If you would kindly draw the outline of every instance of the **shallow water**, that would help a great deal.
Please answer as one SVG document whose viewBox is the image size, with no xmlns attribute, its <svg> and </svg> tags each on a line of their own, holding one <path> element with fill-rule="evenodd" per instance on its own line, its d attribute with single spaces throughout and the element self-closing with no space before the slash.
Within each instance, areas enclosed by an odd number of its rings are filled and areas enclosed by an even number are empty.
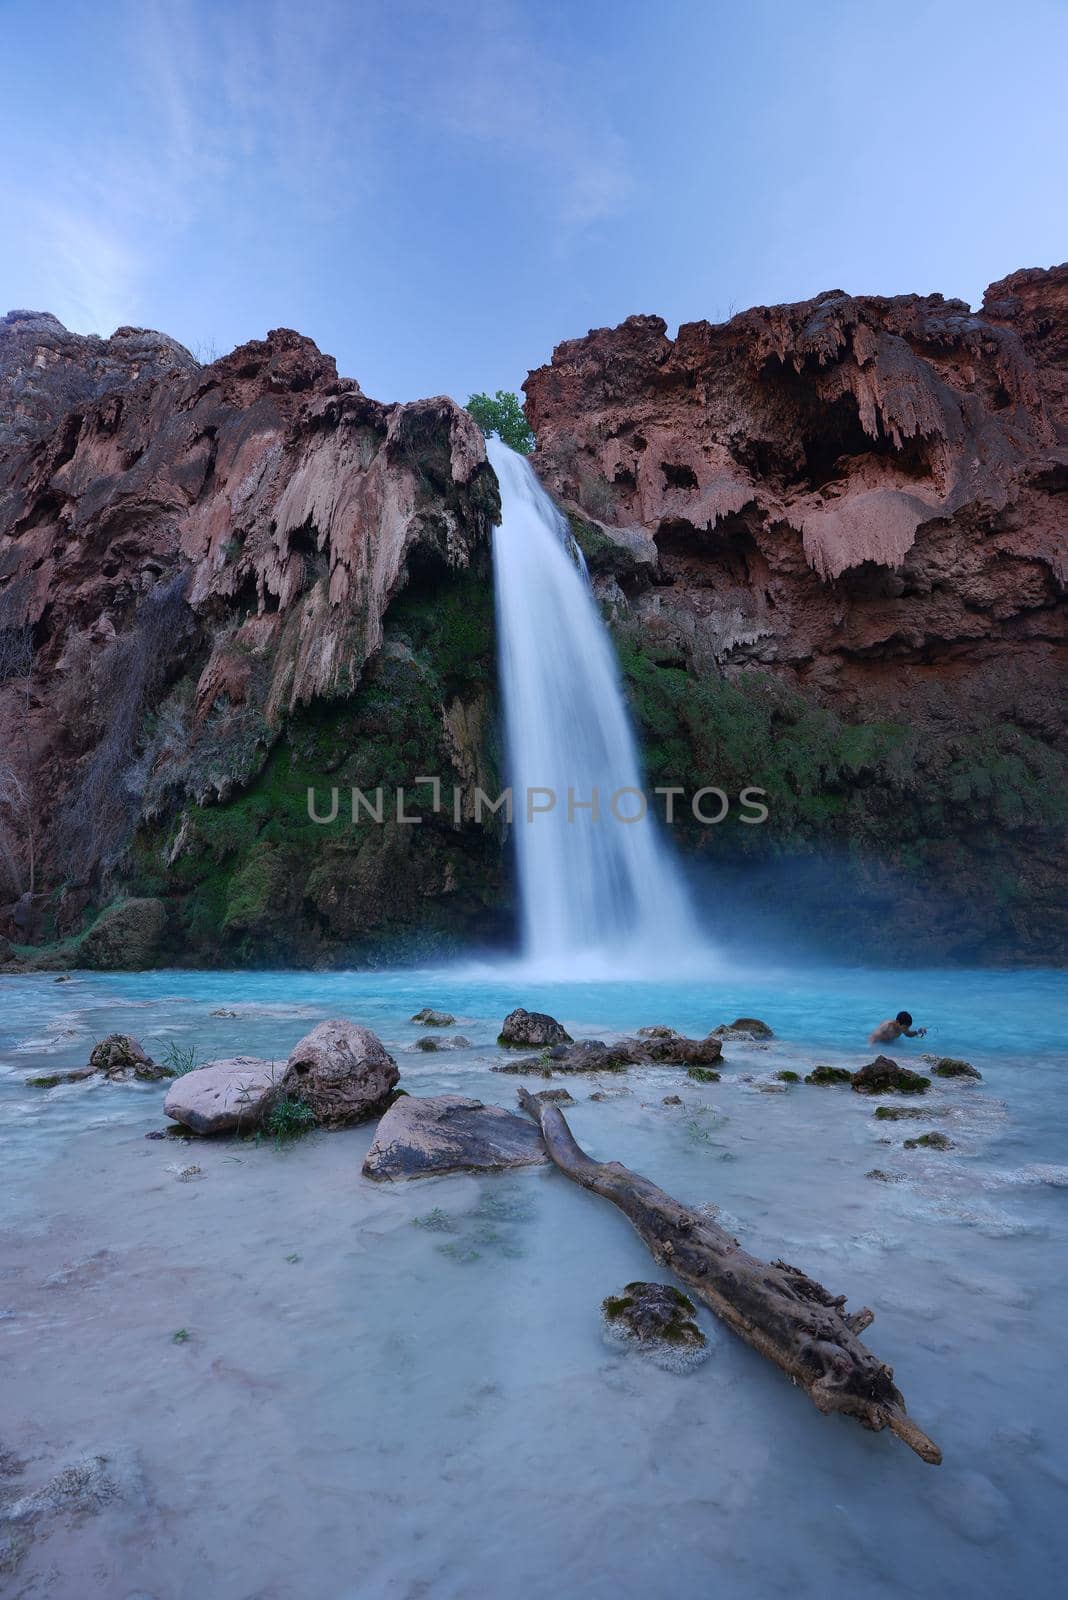
<svg viewBox="0 0 1068 1600">
<path fill-rule="evenodd" d="M 702 985 L 537 985 L 516 974 L 460 970 L 393 974 L 165 973 L 5 979 L 0 990 L 0 1126 L 4 1137 L 0 1256 L 0 1447 L 23 1460 L 7 1497 L 34 1489 L 85 1453 L 108 1456 L 119 1492 L 92 1514 L 43 1521 L 8 1583 L 13 1595 L 197 1597 L 403 1597 L 815 1596 L 835 1581 L 854 1597 L 1052 1595 L 1063 1572 L 1066 1409 L 1062 1377 L 1068 1194 L 1067 981 L 1063 973 L 758 973 Z M 693 1204 L 711 1203 L 753 1252 L 792 1261 L 877 1315 L 865 1341 L 893 1366 L 912 1413 L 944 1448 L 945 1466 L 929 1469 L 896 1441 L 826 1417 L 702 1311 L 712 1357 L 682 1376 L 603 1343 L 599 1301 L 632 1278 L 662 1276 L 623 1217 L 552 1170 L 374 1186 L 359 1175 L 371 1128 L 313 1136 L 292 1147 L 145 1141 L 162 1124 L 162 1087 L 86 1084 L 27 1090 L 25 1076 L 83 1063 L 93 1040 L 111 1029 L 133 1032 L 157 1055 L 169 1039 L 197 1043 L 202 1058 L 248 1052 L 281 1059 L 318 1018 L 347 1014 L 383 1035 L 413 1092 L 465 1091 L 509 1106 L 519 1079 L 491 1074 L 500 1019 L 515 1003 L 551 1011 L 584 1037 L 661 1021 L 695 1034 L 742 1013 L 764 1017 L 778 1035 L 768 1048 L 729 1044 L 722 1083 L 702 1086 L 666 1067 L 573 1082 L 569 1121 L 592 1155 L 622 1159 Z M 904 1005 L 932 1032 L 890 1052 L 916 1065 L 924 1049 L 967 1057 L 985 1074 L 980 1084 L 934 1081 L 920 1122 L 878 1123 L 874 1103 L 840 1088 L 765 1092 L 776 1069 L 871 1060 L 866 1031 Z M 451 1009 L 472 1050 L 416 1054 L 410 1014 L 425 1004 Z M 904 1151 L 902 1141 L 931 1126 L 950 1134 L 953 1151 Z"/>
</svg>

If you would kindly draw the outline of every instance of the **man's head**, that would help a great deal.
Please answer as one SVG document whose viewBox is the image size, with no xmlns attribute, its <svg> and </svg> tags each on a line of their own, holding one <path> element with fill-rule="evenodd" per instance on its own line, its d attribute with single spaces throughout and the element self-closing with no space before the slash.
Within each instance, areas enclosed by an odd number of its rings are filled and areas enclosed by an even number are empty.
<svg viewBox="0 0 1068 1600">
<path fill-rule="evenodd" d="M 897 1023 L 905 1028 L 911 1027 L 913 1020 L 911 1014 L 903 1010 L 897 1014 L 896 1019 Z"/>
</svg>

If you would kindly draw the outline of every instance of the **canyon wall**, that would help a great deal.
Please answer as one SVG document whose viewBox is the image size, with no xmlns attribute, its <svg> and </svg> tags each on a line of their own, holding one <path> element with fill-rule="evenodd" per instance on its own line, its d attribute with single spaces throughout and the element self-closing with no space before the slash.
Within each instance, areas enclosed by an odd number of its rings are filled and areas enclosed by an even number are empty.
<svg viewBox="0 0 1068 1600">
<path fill-rule="evenodd" d="M 205 367 L 165 336 L 124 327 L 107 340 L 72 335 L 46 314 L 13 312 L 0 322 L 0 960 L 49 966 L 214 962 L 381 963 L 509 939 L 514 923 L 505 829 L 417 798 L 418 826 L 396 820 L 391 791 L 423 774 L 494 794 L 501 786 L 489 544 L 500 501 L 478 427 L 448 398 L 385 406 L 368 398 L 305 338 L 280 329 Z M 934 959 L 1060 961 L 1068 954 L 1064 893 L 1067 758 L 1063 712 L 1068 431 L 1068 268 L 1018 273 L 989 290 L 981 312 L 939 297 L 855 298 L 839 293 L 677 331 L 648 316 L 562 344 L 525 385 L 539 473 L 570 516 L 615 638 L 653 783 L 767 790 L 768 823 L 699 828 L 683 811 L 673 832 L 725 943 L 748 918 L 805 947 L 918 963 Z M 351 825 L 349 792 L 386 790 L 384 822 Z M 338 821 L 322 826 L 307 816 L 307 789 L 341 795 Z"/>
<path fill-rule="evenodd" d="M 766 828 L 689 829 L 688 846 L 717 866 L 712 895 L 741 872 L 778 901 L 789 882 L 810 928 L 883 929 L 895 954 L 1063 960 L 1068 944 L 1065 904 L 1065 580 L 1068 562 L 1068 268 L 1020 272 L 989 288 L 980 312 L 940 296 L 854 297 L 835 290 L 802 304 L 750 310 L 721 325 L 687 324 L 671 340 L 662 319 L 642 315 L 561 345 L 525 385 L 540 474 L 568 511 L 615 629 L 652 776 L 661 782 L 767 787 L 771 816 Z"/>
<path fill-rule="evenodd" d="M 0 862 L 8 901 L 0 931 L 15 948 L 48 943 L 56 965 L 169 959 L 314 961 L 346 953 L 387 960 L 391 949 L 454 941 L 477 927 L 492 933 L 504 883 L 499 836 L 442 815 L 416 830 L 385 815 L 381 826 L 319 825 L 307 816 L 306 787 L 317 785 L 322 813 L 331 788 L 402 783 L 421 773 L 461 782 L 490 773 L 494 759 L 493 648 L 487 537 L 500 505 L 479 428 L 448 398 L 389 406 L 370 399 L 308 340 L 281 329 L 204 368 L 169 338 L 124 327 L 108 341 L 71 335 L 51 316 L 15 312 L 0 322 L 0 825 Z"/>
</svg>

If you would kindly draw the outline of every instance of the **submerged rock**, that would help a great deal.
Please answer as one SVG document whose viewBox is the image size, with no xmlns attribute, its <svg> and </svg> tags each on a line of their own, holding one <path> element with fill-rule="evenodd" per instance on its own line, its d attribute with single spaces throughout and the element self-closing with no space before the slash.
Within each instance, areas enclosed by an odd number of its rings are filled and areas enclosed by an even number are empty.
<svg viewBox="0 0 1068 1600">
<path fill-rule="evenodd" d="M 722 1060 L 722 1046 L 719 1040 L 711 1035 L 702 1040 L 689 1039 L 668 1029 L 659 1030 L 609 1043 L 602 1040 L 586 1040 L 559 1045 L 545 1050 L 537 1057 L 499 1065 L 495 1070 L 515 1073 L 531 1071 L 572 1073 L 615 1072 L 634 1066 L 665 1065 L 707 1067 Z"/>
<path fill-rule="evenodd" d="M 816 1064 L 810 1073 L 805 1076 L 804 1082 L 811 1085 L 826 1086 L 851 1083 L 854 1075 L 847 1070 L 824 1064 Z"/>
<path fill-rule="evenodd" d="M 429 1007 L 424 1007 L 411 1017 L 411 1021 L 422 1026 L 433 1027 L 444 1027 L 454 1025 L 456 1020 L 454 1016 L 446 1012 L 433 1009 Z"/>
<path fill-rule="evenodd" d="M 873 1168 L 866 1173 L 867 1178 L 890 1184 L 899 1183 L 904 1181 L 904 1175 L 899 1173 L 891 1173 L 879 1168 Z"/>
<path fill-rule="evenodd" d="M 632 1346 L 669 1370 L 686 1371 L 700 1364 L 708 1355 L 707 1340 L 695 1321 L 696 1307 L 689 1297 L 670 1284 L 639 1282 L 628 1283 L 621 1295 L 605 1297 L 601 1309 L 605 1340 L 615 1346 Z"/>
<path fill-rule="evenodd" d="M 950 1112 L 950 1107 L 921 1107 L 886 1105 L 880 1105 L 874 1112 L 876 1119 L 881 1120 L 928 1119 L 948 1116 Z"/>
<path fill-rule="evenodd" d="M 946 1078 L 967 1078 L 975 1080 L 981 1080 L 982 1074 L 969 1063 L 963 1060 L 955 1058 L 941 1058 L 927 1053 L 922 1059 L 929 1064 L 934 1075 Z"/>
<path fill-rule="evenodd" d="M 185 1074 L 173 1081 L 166 1095 L 164 1111 L 169 1118 L 198 1134 L 209 1135 L 255 1130 L 282 1090 L 283 1069 L 279 1064 L 252 1057 L 236 1057 L 219 1061 Z"/>
<path fill-rule="evenodd" d="M 721 1080 L 721 1074 L 714 1069 L 697 1064 L 691 1064 L 687 1070 L 687 1076 L 699 1082 L 717 1082 Z"/>
<path fill-rule="evenodd" d="M 504 1020 L 497 1041 L 499 1045 L 515 1048 L 540 1048 L 573 1043 L 572 1038 L 558 1021 L 547 1014 L 527 1011 L 522 1008 L 515 1008 Z"/>
<path fill-rule="evenodd" d="M 938 1131 L 931 1131 L 914 1138 L 904 1140 L 904 1149 L 927 1148 L 939 1150 L 944 1150 L 956 1148 L 955 1143 L 944 1134 Z"/>
<path fill-rule="evenodd" d="M 788 1069 L 782 1069 L 775 1074 L 775 1078 L 780 1082 L 787 1084 L 797 1083 L 801 1082 L 801 1075 L 795 1071 Z"/>
<path fill-rule="evenodd" d="M 450 1038 L 433 1035 L 427 1035 L 418 1039 L 411 1047 L 413 1051 L 429 1053 L 466 1048 L 471 1048 L 471 1041 L 462 1035 L 458 1035 Z"/>
<path fill-rule="evenodd" d="M 282 1081 L 282 1093 L 309 1106 L 320 1126 L 335 1126 L 362 1121 L 384 1110 L 399 1079 L 397 1065 L 375 1033 L 345 1019 L 334 1019 L 317 1024 L 294 1048 L 289 1057 Z"/>
<path fill-rule="evenodd" d="M 889 1058 L 881 1055 L 852 1076 L 852 1089 L 861 1094 L 906 1093 L 925 1093 L 930 1085 L 930 1079 L 898 1064 Z"/>
<path fill-rule="evenodd" d="M 393 1180 L 464 1171 L 486 1171 L 537 1164 L 547 1159 L 540 1133 L 531 1120 L 515 1115 L 498 1106 L 455 1095 L 431 1097 L 404 1096 L 382 1116 L 362 1169 L 364 1176 L 374 1180 Z"/>
<path fill-rule="evenodd" d="M 33 1075 L 25 1080 L 27 1086 L 43 1088 L 51 1088 L 61 1084 L 83 1081 L 96 1076 L 96 1070 L 90 1066 L 52 1073 Z"/>
</svg>

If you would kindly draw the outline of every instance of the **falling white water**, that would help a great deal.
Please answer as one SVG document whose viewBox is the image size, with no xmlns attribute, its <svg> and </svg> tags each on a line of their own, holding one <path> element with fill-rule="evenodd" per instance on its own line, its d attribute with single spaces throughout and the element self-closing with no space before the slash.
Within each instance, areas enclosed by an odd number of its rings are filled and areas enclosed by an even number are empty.
<svg viewBox="0 0 1068 1600">
<path fill-rule="evenodd" d="M 486 446 L 501 487 L 502 521 L 494 536 L 496 609 L 509 779 L 512 790 L 524 957 L 536 968 L 554 976 L 623 975 L 692 967 L 703 946 L 676 862 L 661 837 L 653 808 L 658 798 L 645 792 L 614 653 L 567 525 L 524 458 L 492 438 Z M 549 793 L 555 797 L 553 809 L 528 813 L 528 794 L 535 808 L 549 806 Z M 589 807 L 595 796 L 599 809 L 596 821 Z"/>
</svg>

